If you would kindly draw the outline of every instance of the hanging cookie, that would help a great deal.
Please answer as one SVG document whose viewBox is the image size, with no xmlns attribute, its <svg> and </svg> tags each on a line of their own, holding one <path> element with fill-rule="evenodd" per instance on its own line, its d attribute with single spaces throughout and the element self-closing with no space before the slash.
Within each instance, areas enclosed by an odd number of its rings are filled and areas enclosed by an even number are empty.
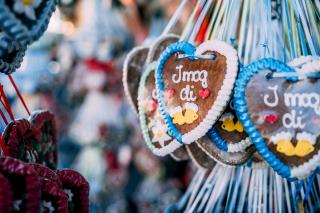
<svg viewBox="0 0 320 213">
<path fill-rule="evenodd" d="M 317 121 L 320 117 L 320 82 L 319 78 L 320 64 L 320 60 L 312 60 L 304 63 L 298 68 L 292 68 L 281 62 L 273 59 L 261 59 L 243 68 L 237 83 L 234 96 L 235 105 L 235 109 L 240 120 L 244 125 L 246 131 L 255 145 L 259 153 L 279 175 L 285 178 L 304 178 L 311 174 L 320 164 L 320 129 Z"/>
<path fill-rule="evenodd" d="M 140 82 L 138 95 L 139 115 L 140 122 L 143 134 L 148 147 L 152 150 L 154 154 L 161 156 L 169 154 L 176 160 L 184 160 L 188 159 L 188 155 L 185 148 L 181 148 L 177 149 L 181 144 L 174 140 L 168 131 L 168 129 L 160 113 L 159 109 L 155 83 L 154 72 L 157 62 L 155 61 L 160 54 L 161 50 L 163 51 L 170 43 L 174 43 L 178 40 L 178 36 L 168 35 L 169 36 L 164 36 L 157 40 L 150 50 L 148 59 L 152 61 L 147 67 L 141 78 Z M 166 95 L 174 95 L 174 89 L 173 89 Z"/>
<path fill-rule="evenodd" d="M 2 17 L 0 21 L 0 28 L 10 36 L 13 39 L 24 45 L 29 44 L 39 39 L 46 30 L 51 16 L 55 9 L 58 0 L 9 0 L 0 0 L 0 16 Z"/>
<path fill-rule="evenodd" d="M 85 178 L 79 173 L 70 169 L 61 169 L 63 170 L 58 170 L 57 173 L 62 184 L 63 189 L 64 191 L 68 196 L 68 212 L 71 213 L 88 213 L 89 211 L 89 185 Z"/>
<path fill-rule="evenodd" d="M 230 98 L 238 71 L 238 60 L 236 51 L 229 45 L 221 41 L 216 40 L 212 40 L 203 43 L 197 48 L 186 42 L 180 42 L 170 45 L 161 56 L 156 72 L 156 82 L 159 105 L 162 115 L 165 120 L 168 127 L 173 136 L 179 143 L 188 144 L 195 141 L 205 135 L 220 116 L 227 104 Z"/>
<path fill-rule="evenodd" d="M 41 189 L 40 181 L 36 173 L 31 166 L 20 161 L 9 157 L 0 157 L 0 174 L 7 178 L 12 188 L 13 194 L 13 207 L 12 205 L 13 212 L 23 212 L 30 213 L 39 212 L 40 201 L 41 195 Z"/>
<path fill-rule="evenodd" d="M 47 212 L 51 213 L 55 212 L 60 213 L 68 213 L 68 198 L 67 193 L 63 191 L 62 187 L 62 183 L 61 183 L 58 175 L 54 172 L 48 168 L 39 164 L 30 164 L 34 170 L 38 175 L 40 179 L 41 185 L 41 212 Z"/>
<path fill-rule="evenodd" d="M 230 165 L 239 165 L 243 164 L 249 160 L 252 156 L 255 151 L 255 149 L 250 139 L 239 120 L 237 118 L 233 109 L 233 101 L 231 101 L 226 109 L 222 115 L 217 121 L 213 127 L 208 131 L 207 136 L 200 139 L 196 142 L 199 146 L 204 151 L 211 157 L 217 161 L 223 164 Z"/>
<path fill-rule="evenodd" d="M 135 48 L 134 48 L 127 56 L 123 66 L 123 82 L 124 90 L 129 102 L 133 109 L 137 114 L 138 111 L 138 106 L 137 99 L 138 93 L 139 81 L 143 72 L 145 68 L 145 63 L 148 55 L 149 49 L 149 47 L 140 46 Z"/>
<path fill-rule="evenodd" d="M 3 138 L 5 147 L 4 148 L 5 155 L 19 159 L 25 162 L 32 163 L 38 163 L 47 166 L 52 169 L 57 169 L 57 164 L 58 150 L 57 143 L 56 128 L 53 114 L 47 111 L 37 111 L 32 114 L 29 120 L 24 119 L 16 120 L 8 124 L 3 133 Z"/>
<path fill-rule="evenodd" d="M 193 144 L 186 145 L 186 149 L 192 161 L 197 167 L 205 169 L 212 169 L 214 166 L 215 165 L 215 161 L 200 148 L 197 144 L 198 143 L 191 143 Z"/>
<path fill-rule="evenodd" d="M 12 212 L 13 206 L 13 194 L 12 187 L 8 179 L 4 175 L 0 174 L 0 194 L 6 196 L 2 196 L 0 200 L 1 205 L 0 206 L 0 212 Z"/>
</svg>

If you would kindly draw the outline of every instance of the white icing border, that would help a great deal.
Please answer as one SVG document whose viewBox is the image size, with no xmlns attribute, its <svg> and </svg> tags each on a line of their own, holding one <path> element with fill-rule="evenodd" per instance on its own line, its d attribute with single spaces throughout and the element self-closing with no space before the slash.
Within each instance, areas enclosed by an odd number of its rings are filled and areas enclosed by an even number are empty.
<svg viewBox="0 0 320 213">
<path fill-rule="evenodd" d="M 149 49 L 150 52 L 150 48 L 146 46 L 138 46 L 134 48 L 127 54 L 123 66 L 123 70 L 122 81 L 124 89 L 125 95 L 127 98 L 131 107 L 137 115 L 138 113 L 138 109 L 136 109 L 133 98 L 132 97 L 129 89 L 128 82 L 129 78 L 128 80 L 128 71 L 129 63 L 134 56 L 141 51 L 145 49 Z M 140 72 L 143 73 L 143 72 L 144 71 Z"/>
<path fill-rule="evenodd" d="M 232 153 L 241 152 L 245 152 L 245 149 L 252 145 L 252 142 L 250 138 L 248 137 L 244 139 L 237 143 L 228 144 L 228 151 L 226 152 Z"/>
<path fill-rule="evenodd" d="M 311 172 L 317 169 L 317 168 L 320 164 L 320 151 L 318 151 L 318 153 L 311 159 L 307 162 L 299 166 L 295 167 L 291 167 L 291 177 L 296 177 L 299 179 L 303 179 L 307 177 L 311 174 Z"/>
<path fill-rule="evenodd" d="M 218 95 L 211 108 L 208 112 L 207 115 L 199 125 L 195 128 L 189 132 L 182 135 L 182 143 L 189 144 L 197 140 L 206 134 L 208 131 L 214 124 L 220 116 L 223 111 L 230 100 L 235 83 L 238 71 L 238 60 L 237 51 L 230 45 L 222 41 L 218 40 L 210 40 L 205 42 L 198 46 L 196 50 L 195 55 L 201 55 L 208 51 L 215 51 L 226 57 L 226 73 L 221 87 L 218 93 Z"/>
</svg>

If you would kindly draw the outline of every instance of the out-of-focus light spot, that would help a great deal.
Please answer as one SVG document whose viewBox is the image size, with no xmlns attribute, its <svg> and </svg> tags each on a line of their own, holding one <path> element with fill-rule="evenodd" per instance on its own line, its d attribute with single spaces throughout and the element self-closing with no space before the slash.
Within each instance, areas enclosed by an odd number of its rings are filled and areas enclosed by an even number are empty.
<svg viewBox="0 0 320 213">
<path fill-rule="evenodd" d="M 53 61 L 49 63 L 49 71 L 53 74 L 58 74 L 61 70 L 60 64 L 57 62 Z"/>
</svg>

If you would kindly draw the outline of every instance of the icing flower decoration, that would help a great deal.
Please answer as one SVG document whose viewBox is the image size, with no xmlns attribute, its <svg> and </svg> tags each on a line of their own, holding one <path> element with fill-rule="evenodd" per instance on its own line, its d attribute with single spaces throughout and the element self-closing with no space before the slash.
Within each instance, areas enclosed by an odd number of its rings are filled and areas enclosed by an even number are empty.
<svg viewBox="0 0 320 213">
<path fill-rule="evenodd" d="M 55 210 L 56 209 L 52 206 L 52 202 L 51 201 L 47 202 L 48 201 L 43 201 L 42 205 L 43 207 L 43 212 L 53 213 Z"/>
<path fill-rule="evenodd" d="M 182 113 L 182 108 L 179 106 L 176 107 L 172 109 L 171 108 L 170 115 L 173 119 L 173 123 L 176 124 L 181 125 L 185 124 L 185 119 Z"/>
<path fill-rule="evenodd" d="M 310 133 L 304 132 L 302 132 L 297 134 L 297 144 L 295 148 L 295 155 L 300 156 L 298 157 L 303 157 L 309 154 L 315 150 L 314 146 L 316 142 L 316 136 Z"/>
<path fill-rule="evenodd" d="M 199 108 L 198 107 L 196 104 L 190 102 L 186 102 L 188 103 L 185 103 L 184 107 L 186 110 L 184 115 L 185 123 L 190 124 L 194 122 L 194 121 L 198 119 L 198 115 L 197 113 Z"/>
<path fill-rule="evenodd" d="M 275 135 L 270 138 L 271 142 L 278 146 L 277 147 L 276 150 L 281 153 L 285 154 L 287 156 L 291 156 L 295 155 L 295 148 L 291 142 L 292 138 L 292 134 L 288 132 L 281 132 Z"/>
<path fill-rule="evenodd" d="M 32 20 L 36 20 L 35 10 L 38 8 L 41 3 L 41 0 L 15 0 L 13 8 L 15 12 L 20 13 L 18 14 L 23 14 L 28 17 L 28 18 Z"/>
<path fill-rule="evenodd" d="M 162 147 L 164 146 L 164 142 L 170 140 L 171 138 L 167 133 L 167 126 L 160 121 L 159 120 L 155 123 L 157 124 L 152 128 L 152 131 L 154 136 L 152 140 L 152 142 L 159 142 Z"/>
</svg>

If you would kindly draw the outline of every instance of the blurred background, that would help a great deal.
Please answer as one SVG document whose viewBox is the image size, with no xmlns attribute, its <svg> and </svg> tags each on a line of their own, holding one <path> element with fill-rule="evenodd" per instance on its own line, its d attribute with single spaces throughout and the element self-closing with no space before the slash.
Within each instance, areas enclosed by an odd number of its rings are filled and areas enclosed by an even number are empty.
<svg viewBox="0 0 320 213">
<path fill-rule="evenodd" d="M 125 56 L 134 46 L 143 44 L 148 45 L 161 33 L 180 1 L 176 0 L 59 0 L 59 6 L 52 18 L 46 34 L 29 48 L 21 68 L 13 75 L 30 111 L 41 109 L 49 109 L 55 114 L 59 131 L 59 168 L 73 168 L 85 176 L 90 184 L 90 212 L 162 212 L 166 206 L 176 201 L 184 191 L 192 175 L 194 168 L 186 162 L 176 162 L 171 157 L 161 158 L 155 157 L 147 148 L 143 140 L 137 120 L 124 95 L 122 84 L 122 67 Z M 2 82 L 6 93 L 9 97 L 17 118 L 22 117 L 27 118 L 28 114 L 17 97 L 14 89 L 8 80 L 4 78 Z M 189 6 L 185 11 L 175 30 L 179 35 L 192 9 L 192 0 Z M 6 126 L 2 122 L 1 129 Z"/>
</svg>

